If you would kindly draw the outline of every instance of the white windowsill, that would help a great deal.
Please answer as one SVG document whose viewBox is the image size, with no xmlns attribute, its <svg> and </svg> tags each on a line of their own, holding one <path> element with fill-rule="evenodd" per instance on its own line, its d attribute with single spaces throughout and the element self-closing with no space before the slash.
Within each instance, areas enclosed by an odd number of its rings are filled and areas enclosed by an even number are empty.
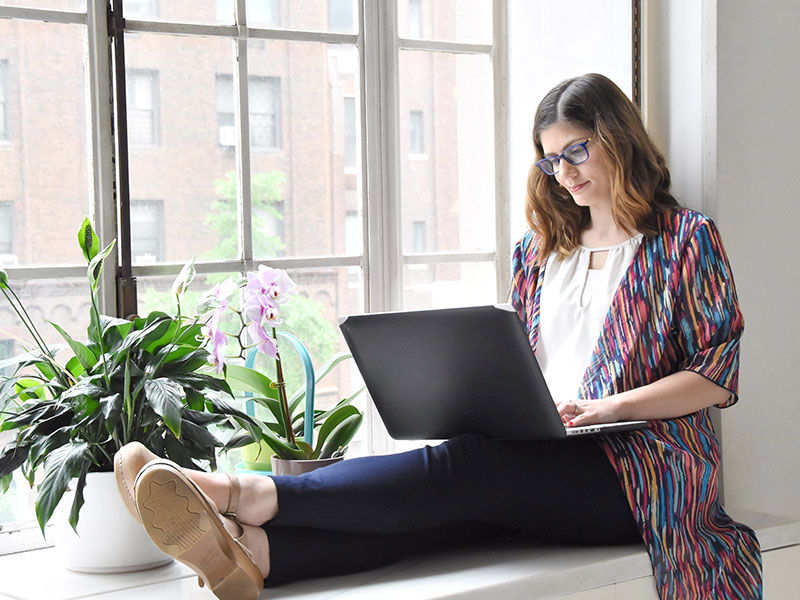
<svg viewBox="0 0 800 600">
<path fill-rule="evenodd" d="M 542 598 L 561 596 L 627 582 L 652 588 L 650 564 L 644 549 L 639 545 L 595 548 L 527 547 L 505 545 L 483 549 L 459 550 L 404 561 L 388 567 L 359 574 L 298 583 L 264 591 L 262 598 L 293 600 L 305 599 L 316 600 L 364 600 L 376 598 L 391 600 L 454 598 L 497 598 L 501 597 Z M 198 587 L 192 572 L 178 563 L 145 572 L 115 575 L 83 575 L 69 572 L 58 565 L 56 552 L 53 548 L 0 557 L 0 600 L 64 600 L 82 598 L 98 600 L 213 600 L 213 594 Z M 731 509 L 731 515 L 755 528 L 764 552 L 800 544 L 800 520 Z"/>
</svg>

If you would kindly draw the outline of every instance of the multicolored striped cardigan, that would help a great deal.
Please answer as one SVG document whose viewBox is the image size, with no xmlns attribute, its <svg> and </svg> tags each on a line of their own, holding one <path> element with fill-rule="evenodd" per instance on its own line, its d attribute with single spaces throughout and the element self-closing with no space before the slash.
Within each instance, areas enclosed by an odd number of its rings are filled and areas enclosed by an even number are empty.
<svg viewBox="0 0 800 600">
<path fill-rule="evenodd" d="M 712 221 L 698 212 L 680 209 L 659 218 L 659 235 L 644 239 L 614 297 L 577 396 L 584 399 L 601 398 L 652 382 L 680 370 L 693 370 L 731 392 L 725 407 L 737 401 L 739 346 L 743 325 L 730 268 L 718 233 Z M 659 593 L 662 599 L 755 599 L 761 597 L 761 560 L 759 542 L 751 529 L 730 519 L 717 500 L 717 474 L 720 450 L 707 409 L 678 419 L 651 422 L 646 430 L 597 437 L 621 480 L 650 556 Z M 536 236 L 530 230 L 514 249 L 511 300 L 526 327 L 532 348 L 537 349 L 540 299 L 545 267 L 537 254 Z"/>
</svg>

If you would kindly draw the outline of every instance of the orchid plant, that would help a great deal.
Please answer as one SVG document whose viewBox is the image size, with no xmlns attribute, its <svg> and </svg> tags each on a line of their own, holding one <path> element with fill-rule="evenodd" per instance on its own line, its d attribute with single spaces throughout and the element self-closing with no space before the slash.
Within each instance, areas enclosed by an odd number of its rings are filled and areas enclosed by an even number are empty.
<svg viewBox="0 0 800 600">
<path fill-rule="evenodd" d="M 277 457 L 285 459 L 324 459 L 342 455 L 360 426 L 364 415 L 350 403 L 363 391 L 363 387 L 328 410 L 313 410 L 314 377 L 308 378 L 305 386 L 288 395 L 278 343 L 279 334 L 290 339 L 300 352 L 308 355 L 298 339 L 278 329 L 283 322 L 282 315 L 283 307 L 297 292 L 296 285 L 285 271 L 261 265 L 257 270 L 236 281 L 230 278 L 214 286 L 197 309 L 200 314 L 210 314 L 202 330 L 208 341 L 210 362 L 233 389 L 253 394 L 252 401 L 266 409 L 268 419 L 262 422 L 259 438 Z M 231 363 L 245 361 L 254 350 L 275 361 L 275 381 L 253 368 Z M 318 382 L 337 365 L 352 356 L 340 352 L 327 361 L 315 378 Z M 224 316 L 234 312 L 239 330 L 225 331 Z M 312 446 L 313 430 L 317 431 L 316 444 Z M 306 411 L 298 410 L 306 399 Z M 239 309 L 234 299 L 237 295 L 240 300 Z M 233 340 L 235 352 L 229 353 Z M 248 433 L 253 438 L 252 429 L 248 427 Z M 305 439 L 300 438 L 305 431 Z"/>
</svg>

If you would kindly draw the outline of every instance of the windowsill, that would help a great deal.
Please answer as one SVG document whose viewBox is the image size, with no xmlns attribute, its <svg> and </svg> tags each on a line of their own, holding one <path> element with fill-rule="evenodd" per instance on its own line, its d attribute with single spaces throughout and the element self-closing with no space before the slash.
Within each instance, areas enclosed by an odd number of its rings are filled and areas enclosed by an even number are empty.
<svg viewBox="0 0 800 600">
<path fill-rule="evenodd" d="M 478 549 L 465 549 L 411 559 L 384 568 L 353 575 L 301 582 L 269 590 L 261 594 L 263 598 L 279 599 L 350 600 L 373 598 L 396 600 L 471 597 L 515 597 L 540 598 L 565 595 L 627 582 L 650 585 L 651 569 L 647 555 L 641 545 L 591 548 L 539 547 L 502 545 Z M 102 600 L 130 600 L 146 597 L 150 600 L 213 600 L 213 594 L 197 587 L 196 578 L 189 569 L 178 563 L 145 572 L 113 575 L 86 575 L 69 572 L 58 565 L 56 550 L 50 548 L 0 557 L 0 570 L 3 574 L 0 600 L 64 600 L 82 598 Z M 756 529 L 763 552 L 800 544 L 800 520 L 732 509 L 731 515 Z"/>
</svg>

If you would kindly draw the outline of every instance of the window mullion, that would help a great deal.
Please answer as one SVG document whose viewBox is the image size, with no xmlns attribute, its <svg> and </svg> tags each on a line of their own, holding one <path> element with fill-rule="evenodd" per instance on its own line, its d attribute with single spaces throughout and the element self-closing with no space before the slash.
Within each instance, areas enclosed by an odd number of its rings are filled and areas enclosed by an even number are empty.
<svg viewBox="0 0 800 600">
<path fill-rule="evenodd" d="M 93 192 L 94 222 L 103 248 L 116 236 L 116 212 L 114 202 L 114 153 L 112 120 L 113 88 L 110 76 L 110 45 L 106 0 L 87 0 L 88 88 L 87 122 L 90 128 L 89 160 L 90 168 L 90 188 Z M 115 269 L 107 268 L 103 270 L 100 291 L 100 310 L 108 315 L 116 312 L 116 298 Z"/>
<path fill-rule="evenodd" d="M 497 298 L 502 301 L 507 297 L 511 277 L 510 234 L 509 158 L 508 151 L 510 142 L 509 131 L 509 74 L 508 31 L 508 0 L 493 0 L 493 35 L 492 50 L 494 101 L 495 205 L 496 215 L 495 222 L 496 274 Z"/>
<path fill-rule="evenodd" d="M 233 77 L 235 114 L 235 125 L 237 129 L 239 151 L 237 155 L 237 203 L 238 225 L 238 243 L 239 257 L 244 261 L 243 270 L 251 270 L 253 257 L 252 228 L 251 160 L 250 155 L 248 74 L 248 50 L 247 27 L 245 12 L 245 0 L 236 0 L 235 17 L 239 32 L 236 41 L 236 56 L 234 60 Z"/>
</svg>

